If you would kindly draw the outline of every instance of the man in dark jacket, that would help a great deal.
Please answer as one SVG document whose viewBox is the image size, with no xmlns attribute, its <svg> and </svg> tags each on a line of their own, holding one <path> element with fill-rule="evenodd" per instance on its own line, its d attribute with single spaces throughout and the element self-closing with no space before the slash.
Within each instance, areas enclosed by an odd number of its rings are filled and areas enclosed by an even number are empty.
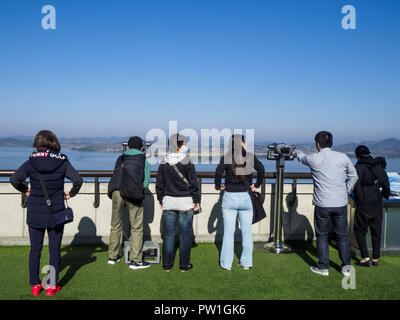
<svg viewBox="0 0 400 320">
<path fill-rule="evenodd" d="M 386 165 L 385 159 L 381 157 L 373 158 L 369 150 L 366 146 L 362 145 L 356 148 L 355 153 L 358 161 L 355 166 L 359 179 L 354 189 L 354 195 L 356 206 L 354 231 L 361 253 L 362 260 L 360 262 L 360 266 L 371 266 L 371 260 L 368 253 L 366 239 L 366 235 L 369 226 L 371 233 L 373 250 L 372 259 L 372 264 L 377 267 L 380 254 L 381 236 L 383 212 L 382 202 L 382 198 L 388 199 L 390 194 L 390 186 L 388 177 L 385 171 Z"/>
<path fill-rule="evenodd" d="M 109 257 L 108 264 L 114 264 L 120 260 L 122 256 L 121 245 L 121 240 L 124 208 L 128 208 L 129 212 L 131 228 L 130 243 L 130 269 L 141 269 L 150 267 L 149 263 L 143 260 L 143 255 L 142 251 L 143 243 L 143 218 L 144 210 L 142 202 L 144 198 L 144 189 L 147 188 L 150 180 L 150 165 L 146 159 L 144 152 L 144 144 L 142 138 L 134 136 L 130 138 L 128 142 L 128 149 L 117 159 L 113 175 L 108 186 L 108 195 L 112 200 L 112 212 L 110 236 Z M 124 192 L 125 188 L 128 190 L 134 188 L 134 193 L 138 194 L 142 193 L 142 199 L 137 198 L 133 199 L 128 198 Z M 123 184 L 129 184 L 127 187 Z M 126 179 L 129 175 L 130 179 Z"/>
</svg>

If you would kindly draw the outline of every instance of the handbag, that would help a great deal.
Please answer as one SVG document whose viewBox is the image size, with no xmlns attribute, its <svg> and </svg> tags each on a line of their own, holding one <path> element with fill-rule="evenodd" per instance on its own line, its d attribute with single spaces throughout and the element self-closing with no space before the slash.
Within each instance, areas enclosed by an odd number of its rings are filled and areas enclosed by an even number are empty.
<svg viewBox="0 0 400 320">
<path fill-rule="evenodd" d="M 247 189 L 251 199 L 253 210 L 253 215 L 252 224 L 254 224 L 260 221 L 266 217 L 266 213 L 263 207 L 263 203 L 261 194 L 260 193 L 256 191 L 252 191 L 250 185 L 245 176 L 244 181 L 244 183 Z"/>
<path fill-rule="evenodd" d="M 49 195 L 44 180 L 42 176 L 39 172 L 36 171 L 39 177 L 41 186 L 42 189 L 46 199 L 46 202 L 52 213 L 51 221 L 53 226 L 56 226 L 69 223 L 73 221 L 74 217 L 72 209 L 68 206 L 68 204 L 67 200 L 65 200 L 67 208 L 64 209 L 59 211 L 55 212 Z"/>
<path fill-rule="evenodd" d="M 171 166 L 174 168 L 177 173 L 188 186 L 190 187 L 190 183 L 189 182 L 179 169 L 178 169 L 176 165 Z M 196 215 L 202 212 L 202 209 L 199 205 L 199 209 L 195 211 L 194 210 L 194 215 Z"/>
</svg>

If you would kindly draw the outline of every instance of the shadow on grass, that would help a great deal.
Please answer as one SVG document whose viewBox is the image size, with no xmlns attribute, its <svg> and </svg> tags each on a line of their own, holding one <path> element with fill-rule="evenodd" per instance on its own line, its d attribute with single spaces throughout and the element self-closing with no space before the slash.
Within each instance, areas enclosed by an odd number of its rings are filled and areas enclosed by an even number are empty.
<svg viewBox="0 0 400 320">
<path fill-rule="evenodd" d="M 315 242 L 311 241 L 296 241 L 292 240 L 290 241 L 286 241 L 287 244 L 291 247 L 292 251 L 300 257 L 304 262 L 310 266 L 316 266 L 316 265 L 318 261 L 318 256 Z M 331 267 L 338 271 L 339 272 L 341 272 L 341 266 L 334 262 L 335 261 L 330 260 L 329 262 Z M 337 250 L 337 246 L 335 249 Z"/>
<path fill-rule="evenodd" d="M 63 247 L 60 252 L 65 253 L 61 258 L 61 263 L 60 272 L 65 269 L 68 268 L 67 272 L 60 281 L 60 286 L 65 286 L 83 266 L 92 263 L 96 260 L 95 253 L 104 252 L 108 250 L 108 248 L 102 240 L 100 236 L 97 236 L 97 231 L 94 223 L 89 217 L 83 217 L 80 221 L 78 228 L 78 231 L 70 245 Z M 83 245 L 88 242 L 91 243 L 96 243 L 96 245 Z"/>
</svg>

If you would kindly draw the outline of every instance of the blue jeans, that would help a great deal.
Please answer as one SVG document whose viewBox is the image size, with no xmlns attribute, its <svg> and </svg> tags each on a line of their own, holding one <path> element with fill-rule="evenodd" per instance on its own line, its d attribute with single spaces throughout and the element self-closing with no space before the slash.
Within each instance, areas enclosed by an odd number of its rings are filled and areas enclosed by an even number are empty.
<svg viewBox="0 0 400 320">
<path fill-rule="evenodd" d="M 174 261 L 174 251 L 176 228 L 177 224 L 176 223 L 178 219 L 179 223 L 179 231 L 180 229 L 179 238 L 180 242 L 179 246 L 180 268 L 185 268 L 189 266 L 192 242 L 193 228 L 193 210 L 186 212 L 181 212 L 173 210 L 163 210 L 163 268 L 168 269 L 172 268 Z"/>
<path fill-rule="evenodd" d="M 347 219 L 347 207 L 334 207 L 328 208 L 315 206 L 315 214 L 314 221 L 317 240 L 317 252 L 319 260 L 317 267 L 320 269 L 329 269 L 329 249 L 328 238 L 330 221 L 332 221 L 335 235 L 340 257 L 342 261 L 342 267 L 346 265 L 350 265 L 351 256 L 349 242 L 347 236 L 347 228 L 348 224 Z"/>
<path fill-rule="evenodd" d="M 236 225 L 237 215 L 239 218 L 242 234 L 242 247 L 243 249 L 240 260 L 240 264 L 244 267 L 252 267 L 252 253 L 253 249 L 252 230 L 252 226 L 253 210 L 250 195 L 246 192 L 224 192 L 222 203 L 222 209 L 224 230 L 222 247 L 220 259 L 220 265 L 224 268 L 231 268 L 234 255 L 234 234 Z"/>
</svg>

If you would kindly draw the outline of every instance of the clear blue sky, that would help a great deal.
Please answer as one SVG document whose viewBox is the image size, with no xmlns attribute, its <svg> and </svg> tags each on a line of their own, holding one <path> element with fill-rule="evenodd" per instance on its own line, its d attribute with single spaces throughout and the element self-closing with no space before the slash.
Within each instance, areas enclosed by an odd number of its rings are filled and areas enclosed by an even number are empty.
<svg viewBox="0 0 400 320">
<path fill-rule="evenodd" d="M 400 1 L 396 0 L 294 0 L 290 1 L 246 0 L 153 0 L 109 1 L 69 0 L 23 1 L 0 0 L 0 136 L 33 135 L 42 128 L 49 128 L 60 136 L 79 137 L 143 135 L 151 128 L 167 128 L 168 120 L 178 120 L 179 128 L 255 128 L 256 141 L 271 140 L 300 142 L 312 140 L 315 132 L 324 129 L 332 131 L 337 141 L 357 141 L 395 137 L 399 138 L 400 92 Z M 354 5 L 357 15 L 357 30 L 341 29 L 341 7 L 346 4 Z M 41 28 L 42 8 L 47 3 L 56 7 L 57 29 L 46 31 Z"/>
</svg>

